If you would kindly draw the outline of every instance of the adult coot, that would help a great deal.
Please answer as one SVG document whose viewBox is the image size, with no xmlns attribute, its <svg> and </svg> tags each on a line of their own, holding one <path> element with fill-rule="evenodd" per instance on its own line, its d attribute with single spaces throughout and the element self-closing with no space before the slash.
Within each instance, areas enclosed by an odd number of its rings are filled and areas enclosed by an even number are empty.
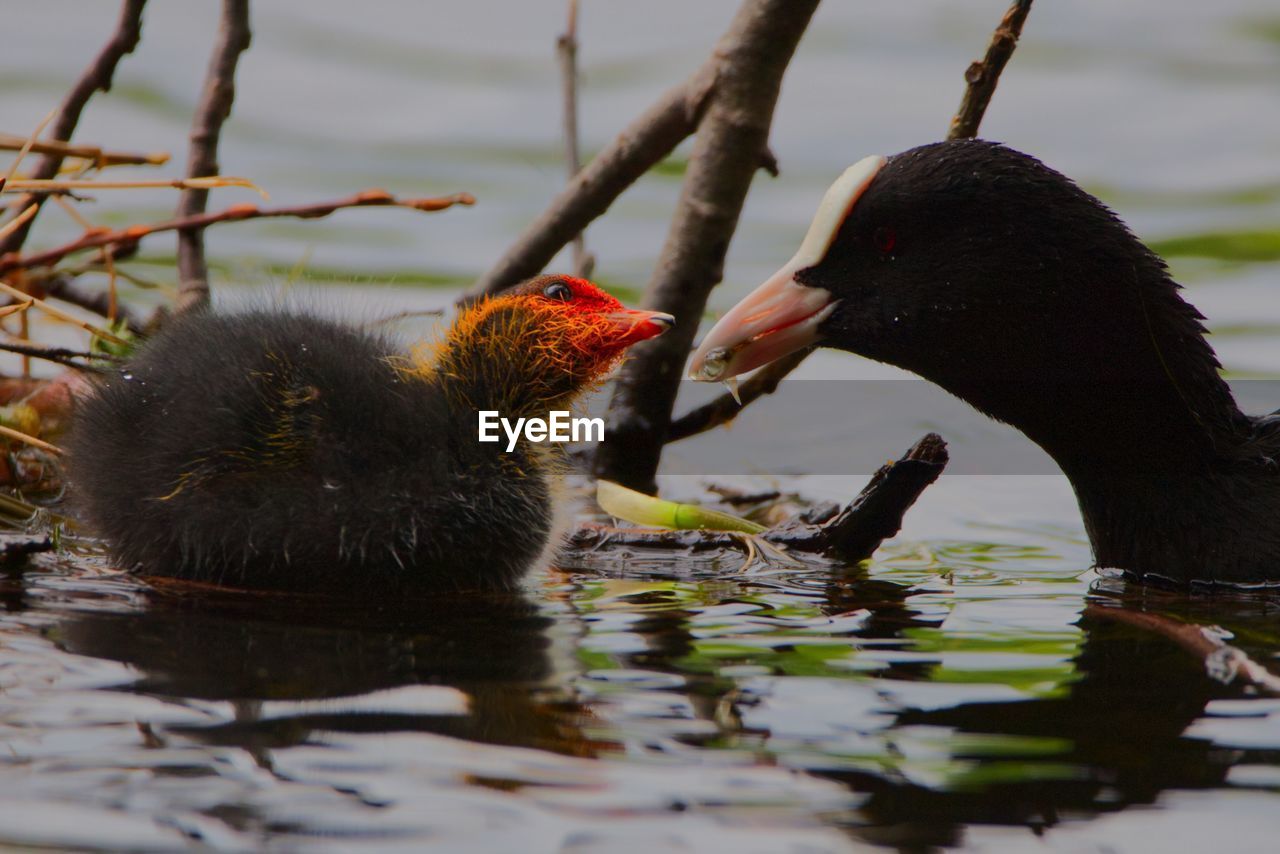
<svg viewBox="0 0 1280 854">
<path fill-rule="evenodd" d="M 542 554 L 552 535 L 558 449 L 522 438 L 508 453 L 508 441 L 479 442 L 479 411 L 492 409 L 511 422 L 567 409 L 615 364 L 629 345 L 661 333 L 672 321 L 668 314 L 630 310 L 587 281 L 548 275 L 464 309 L 440 344 L 403 353 L 383 337 L 307 314 L 257 311 L 228 316 L 204 310 L 174 320 L 119 370 L 106 376 L 80 408 L 69 439 L 72 478 L 87 517 L 121 565 L 141 572 L 247 588 L 383 592 L 411 588 L 501 588 L 511 585 Z"/>
<path fill-rule="evenodd" d="M 886 158 L 868 157 L 847 170 L 828 191 L 797 255 L 778 273 L 726 314 L 707 336 L 693 357 L 690 375 L 699 380 L 724 380 L 812 343 L 843 349 L 913 371 L 1024 433 L 1054 458 L 1074 486 L 1098 566 L 1117 568 L 1143 580 L 1245 584 L 1280 580 L 1280 416 L 1252 418 L 1240 413 L 1194 307 L 1182 299 L 1162 260 L 1142 244 L 1110 210 L 1067 178 L 1027 155 L 993 143 L 968 139 L 927 145 Z"/>
</svg>

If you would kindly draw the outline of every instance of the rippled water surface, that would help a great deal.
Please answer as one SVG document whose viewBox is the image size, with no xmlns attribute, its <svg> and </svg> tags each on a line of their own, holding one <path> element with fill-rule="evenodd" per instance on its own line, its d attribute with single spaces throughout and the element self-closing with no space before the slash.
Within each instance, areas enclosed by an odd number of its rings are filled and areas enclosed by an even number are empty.
<svg viewBox="0 0 1280 854">
<path fill-rule="evenodd" d="M 579 561 L 535 572 L 522 595 L 386 604 L 153 588 L 114 573 L 90 554 L 44 559 L 0 577 L 0 844 L 150 850 L 199 845 L 229 849 L 838 852 L 868 846 L 962 846 L 976 850 L 1269 851 L 1280 828 L 1280 703 L 1210 679 L 1199 662 L 1164 637 L 1107 618 L 1114 605 L 1213 627 L 1260 663 L 1280 668 L 1280 594 L 1190 599 L 1097 577 L 1067 483 L 1015 434 L 939 403 L 904 409 L 892 402 L 908 384 L 896 371 L 826 352 L 804 366 L 826 405 L 814 416 L 804 383 L 752 408 L 738 427 L 672 448 L 663 485 L 673 494 L 698 495 L 707 479 L 781 488 L 821 500 L 847 500 L 871 470 L 929 428 L 946 434 L 956 464 L 908 515 L 904 531 L 861 570 L 742 565 L 738 555 L 697 565 Z M 363 316 L 448 305 L 458 288 L 485 269 L 563 182 L 557 76 L 551 46 L 564 21 L 561 2 L 349 3 L 260 2 L 222 152 L 223 171 L 253 177 L 282 204 L 334 197 L 373 185 L 412 195 L 470 190 L 478 206 L 434 215 L 370 208 L 319 221 L 246 223 L 209 232 L 217 286 L 225 299 L 285 288 Z M 1277 378 L 1280 345 L 1280 13 L 1261 0 L 1192 4 L 1085 2 L 1037 5 L 984 126 L 985 135 L 1037 154 L 1106 199 L 1170 262 L 1217 334 L 1212 339 L 1233 379 Z M 1004 4 L 826 2 L 788 74 L 772 137 L 783 175 L 755 185 L 713 307 L 723 309 L 790 255 L 823 188 L 851 160 L 939 138 L 960 95 L 962 68 L 980 52 Z M 583 145 L 589 152 L 699 63 L 736 8 L 733 1 L 583 4 Z M 183 152 L 217 5 L 154 3 L 147 11 L 142 47 L 122 64 L 114 91 L 91 102 L 78 138 L 116 148 Z M 104 38 L 115 4 L 45 0 L 6 8 L 6 49 L 0 55 L 0 131 L 27 132 L 56 102 Z M 630 191 L 588 234 L 601 279 L 624 295 L 644 288 L 684 172 L 680 153 Z M 115 226 L 168 216 L 172 195 L 129 193 L 85 209 L 98 222 Z M 174 282 L 171 243 L 156 239 L 128 269 L 162 285 Z M 30 245 L 51 245 L 79 228 L 50 210 Z M 971 462 L 994 447 L 1027 461 L 1000 471 Z M 841 410 L 840 383 L 857 383 L 856 404 Z M 1280 401 L 1253 382 L 1259 407 Z M 160 292 L 130 290 L 133 301 L 156 301 Z M 214 205 L 249 199 L 225 190 Z"/>
</svg>

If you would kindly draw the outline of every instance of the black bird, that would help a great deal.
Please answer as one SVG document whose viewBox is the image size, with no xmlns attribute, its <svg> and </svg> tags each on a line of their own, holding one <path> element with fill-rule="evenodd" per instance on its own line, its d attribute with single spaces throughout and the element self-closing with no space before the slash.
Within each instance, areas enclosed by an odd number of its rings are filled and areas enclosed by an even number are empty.
<svg viewBox="0 0 1280 854">
<path fill-rule="evenodd" d="M 723 380 L 815 342 L 908 369 L 1026 434 L 1056 461 L 1074 486 L 1098 566 L 1121 569 L 1134 578 L 1178 584 L 1280 582 L 1280 413 L 1258 418 L 1241 414 L 1204 334 L 1203 316 L 1183 298 L 1161 259 L 1142 244 L 1113 212 L 1070 180 L 1028 155 L 987 141 L 965 140 L 925 145 L 887 158 L 869 157 L 847 170 L 827 192 L 800 250 L 791 262 L 722 318 L 694 354 L 690 375 L 699 380 Z"/>
<path fill-rule="evenodd" d="M 71 477 L 86 516 L 122 566 L 142 572 L 244 588 L 364 591 L 509 587 L 543 553 L 551 538 L 559 455 L 556 446 L 522 440 L 508 453 L 507 441 L 479 442 L 479 410 L 492 410 L 511 420 L 567 409 L 614 365 L 629 345 L 661 333 L 672 321 L 668 314 L 630 310 L 585 280 L 549 275 L 464 309 L 440 344 L 404 353 L 383 337 L 307 314 L 259 311 L 229 316 L 201 310 L 172 322 L 118 371 L 107 376 L 81 405 L 69 438 Z"/>
</svg>

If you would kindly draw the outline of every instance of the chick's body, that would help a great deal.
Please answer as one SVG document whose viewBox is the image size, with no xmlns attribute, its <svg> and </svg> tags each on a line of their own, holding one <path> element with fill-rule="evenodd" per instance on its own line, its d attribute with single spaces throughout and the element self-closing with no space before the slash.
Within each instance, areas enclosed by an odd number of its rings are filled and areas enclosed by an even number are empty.
<svg viewBox="0 0 1280 854">
<path fill-rule="evenodd" d="M 224 316 L 205 311 L 174 321 L 127 365 L 108 376 L 83 404 L 70 438 L 73 483 L 85 515 L 121 565 L 142 572 L 240 587 L 290 590 L 509 587 L 545 549 L 550 535 L 557 464 L 554 446 L 478 442 L 477 409 L 494 409 L 513 416 L 568 403 L 586 384 L 578 377 L 564 384 L 559 400 L 519 396 L 520 389 L 545 389 L 544 366 L 528 363 L 529 341 L 495 341 L 494 328 L 537 331 L 537 324 L 506 322 L 527 315 L 515 304 L 458 323 L 433 360 L 405 356 L 379 336 L 302 313 L 260 312 Z M 468 372 L 431 368 L 479 342 L 487 349 L 467 354 Z M 613 363 L 629 341 L 590 367 L 598 372 Z"/>
</svg>

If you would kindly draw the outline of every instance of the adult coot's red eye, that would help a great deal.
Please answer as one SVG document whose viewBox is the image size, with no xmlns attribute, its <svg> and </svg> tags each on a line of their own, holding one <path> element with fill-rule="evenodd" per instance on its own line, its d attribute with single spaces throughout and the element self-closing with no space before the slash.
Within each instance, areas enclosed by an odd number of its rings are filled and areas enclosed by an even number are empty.
<svg viewBox="0 0 1280 854">
<path fill-rule="evenodd" d="M 884 255 L 888 255 L 892 253 L 897 243 L 897 236 L 895 230 L 887 226 L 881 226 L 876 228 L 872 235 L 872 242 L 877 251 Z"/>
</svg>

